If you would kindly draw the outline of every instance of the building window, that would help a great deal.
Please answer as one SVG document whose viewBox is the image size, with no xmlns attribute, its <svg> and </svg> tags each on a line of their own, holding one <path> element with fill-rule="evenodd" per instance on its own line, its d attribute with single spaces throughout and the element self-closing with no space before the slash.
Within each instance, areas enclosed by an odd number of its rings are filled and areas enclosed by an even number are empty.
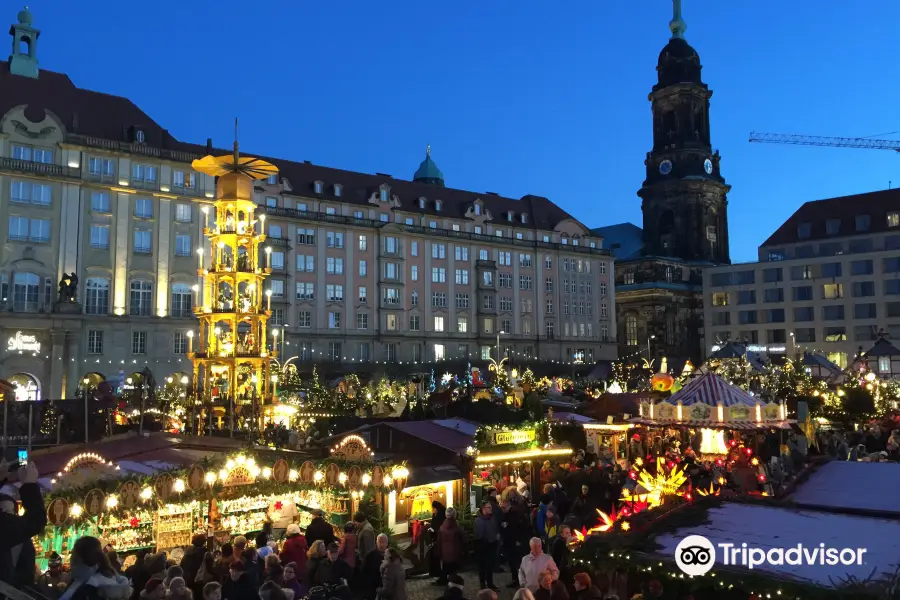
<svg viewBox="0 0 900 600">
<path fill-rule="evenodd" d="M 109 313 L 109 292 L 110 284 L 108 279 L 92 277 L 87 279 L 85 290 L 85 313 L 93 315 L 104 315 Z"/>
<path fill-rule="evenodd" d="M 635 274 L 633 273 L 625 273 L 623 277 L 624 279 L 624 285 L 631 285 L 635 283 Z"/>
<path fill-rule="evenodd" d="M 147 347 L 146 349 L 147 334 L 143 331 L 132 331 L 132 355 L 142 355 L 146 354 Z"/>
<path fill-rule="evenodd" d="M 278 198 L 273 196 L 266 196 L 265 201 L 267 207 L 272 208 L 277 208 L 278 202 Z M 334 208 L 325 209 L 327 214 L 334 214 Z"/>
<path fill-rule="evenodd" d="M 823 299 L 838 299 L 843 298 L 843 285 L 839 283 L 832 284 L 823 284 Z"/>
<path fill-rule="evenodd" d="M 328 274 L 343 274 L 343 265 L 344 263 L 343 258 L 328 257 L 326 260 L 326 270 Z"/>
<path fill-rule="evenodd" d="M 808 239 L 811 234 L 811 223 L 805 222 L 799 224 L 797 230 L 797 235 L 799 239 Z"/>
<path fill-rule="evenodd" d="M 182 204 L 180 203 L 176 205 L 176 212 L 175 219 L 177 222 L 188 223 L 192 221 L 192 209 L 191 205 L 187 204 Z"/>
<path fill-rule="evenodd" d="M 50 221 L 45 219 L 29 219 L 25 217 L 11 216 L 9 222 L 9 240 L 14 241 L 49 242 L 50 233 Z"/>
<path fill-rule="evenodd" d="M 178 355 L 186 355 L 188 346 L 186 333 L 182 332 L 175 332 L 173 336 L 173 354 Z"/>
<path fill-rule="evenodd" d="M 91 225 L 90 232 L 91 240 L 90 238 L 91 247 L 95 249 L 108 249 L 109 245 L 109 227 L 105 225 Z"/>
<path fill-rule="evenodd" d="M 192 291 L 190 285 L 183 283 L 177 283 L 172 286 L 171 291 L 171 317 L 187 317 L 192 316 Z"/>
<path fill-rule="evenodd" d="M 446 268 L 440 268 L 434 267 L 436 268 L 432 268 L 432 282 L 437 283 L 446 283 Z"/>
<path fill-rule="evenodd" d="M 420 331 L 420 323 L 419 316 L 415 315 L 410 315 L 409 326 L 410 331 Z"/>
<path fill-rule="evenodd" d="M 547 339 L 552 339 L 554 336 L 554 321 L 545 321 L 545 331 Z"/>
<path fill-rule="evenodd" d="M 368 313 L 357 313 L 357 329 L 364 330 L 368 329 Z"/>
<path fill-rule="evenodd" d="M 195 173 L 191 172 L 187 173 L 176 169 L 173 173 L 173 187 L 191 189 L 196 187 L 196 178 Z"/>
<path fill-rule="evenodd" d="M 330 302 L 341 302 L 344 300 L 343 293 L 343 285 L 339 285 L 328 284 L 326 287 L 326 300 Z"/>
<path fill-rule="evenodd" d="M 411 281 L 418 281 L 419 278 L 418 267 L 417 265 L 413 265 L 412 267 L 411 265 Z"/>
<path fill-rule="evenodd" d="M 456 269 L 455 274 L 455 283 L 461 285 L 468 285 L 469 281 L 469 271 L 465 269 Z"/>
<path fill-rule="evenodd" d="M 148 165 L 134 164 L 132 167 L 132 180 L 135 181 L 147 183 L 155 183 L 157 180 L 157 167 Z"/>
<path fill-rule="evenodd" d="M 284 326 L 284 308 L 272 308 L 272 315 L 269 321 L 269 324 L 275 326 Z"/>
<path fill-rule="evenodd" d="M 361 251 L 367 251 L 367 236 L 365 235 L 360 235 L 358 239 L 358 250 Z"/>
<path fill-rule="evenodd" d="M 302 255 L 298 254 L 296 257 L 296 268 L 298 272 L 314 272 L 315 268 L 315 257 L 312 255 Z"/>
<path fill-rule="evenodd" d="M 826 219 L 826 235 L 836 235 L 840 233 L 841 219 Z"/>
<path fill-rule="evenodd" d="M 115 172 L 114 167 L 114 161 L 110 159 L 95 157 L 89 158 L 89 173 L 94 176 L 103 177 L 113 177 Z"/>
<path fill-rule="evenodd" d="M 40 278 L 37 274 L 25 272 L 16 272 L 13 277 L 13 306 L 15 311 L 20 312 L 36 312 L 39 306 L 40 292 Z"/>
<path fill-rule="evenodd" d="M 341 312 L 328 312 L 328 327 L 331 329 L 339 329 L 341 326 Z"/>
<path fill-rule="evenodd" d="M 315 245 L 315 229 L 297 229 L 297 243 L 304 245 Z"/>
<path fill-rule="evenodd" d="M 465 309 L 469 308 L 469 294 L 462 294 L 458 293 L 456 296 L 456 308 L 461 309 Z"/>
<path fill-rule="evenodd" d="M 339 232 L 332 232 L 330 231 L 326 233 L 326 243 L 327 247 L 332 248 L 343 248 L 344 244 L 343 242 L 344 238 L 344 234 Z"/>
<path fill-rule="evenodd" d="M 311 311 L 305 310 L 300 310 L 298 316 L 299 318 L 298 327 L 303 328 L 311 328 Z"/>
<path fill-rule="evenodd" d="M 110 196 L 108 192 L 91 191 L 91 203 L 92 211 L 106 214 L 110 213 Z"/>
<path fill-rule="evenodd" d="M 136 198 L 135 203 L 134 216 L 138 218 L 152 218 L 153 212 L 152 200 L 148 198 Z"/>
<path fill-rule="evenodd" d="M 395 237 L 385 237 L 385 252 L 389 254 L 397 254 L 399 245 L 398 243 L 398 239 Z"/>
<path fill-rule="evenodd" d="M 856 215 L 855 219 L 856 231 L 859 232 L 865 232 L 869 230 L 870 226 L 870 216 L 867 214 L 860 215 Z"/>
<path fill-rule="evenodd" d="M 277 185 L 277 174 L 272 174 L 267 177 L 266 182 L 269 185 Z"/>
<path fill-rule="evenodd" d="M 419 298 L 417 290 L 413 290 L 411 294 L 411 306 L 415 307 L 418 306 L 419 302 Z"/>
<path fill-rule="evenodd" d="M 626 341 L 626 345 L 631 346 L 638 346 L 638 333 L 637 316 L 630 314 L 626 316 L 625 329 Z"/>
<path fill-rule="evenodd" d="M 152 309 L 152 282 L 144 280 L 136 280 L 131 282 L 130 287 L 130 315 L 135 316 L 150 316 Z"/>
<path fill-rule="evenodd" d="M 191 248 L 192 247 L 191 240 L 192 240 L 191 235 L 183 234 L 177 234 L 175 237 L 175 255 L 179 257 L 188 257 L 192 255 Z M 280 253 L 272 253 L 275 254 L 282 254 Z M 283 253 L 282 258 L 283 260 Z M 274 259 L 273 264 L 274 266 Z"/>
<path fill-rule="evenodd" d="M 97 330 L 89 330 L 87 338 L 87 353 L 93 355 L 103 354 L 103 331 Z"/>
<path fill-rule="evenodd" d="M 434 316 L 433 319 L 433 331 L 438 332 L 444 332 L 444 316 Z"/>
<path fill-rule="evenodd" d="M 133 252 L 141 254 L 149 254 L 152 252 L 151 237 L 151 232 L 148 230 L 134 230 L 134 239 Z"/>
<path fill-rule="evenodd" d="M 340 362 L 342 359 L 342 344 L 339 342 L 330 342 L 329 345 L 329 359 L 336 362 Z"/>
<path fill-rule="evenodd" d="M 30 204 L 41 206 L 50 206 L 52 202 L 52 191 L 49 185 L 42 184 L 25 181 L 11 181 L 10 201 L 14 203 Z"/>
</svg>

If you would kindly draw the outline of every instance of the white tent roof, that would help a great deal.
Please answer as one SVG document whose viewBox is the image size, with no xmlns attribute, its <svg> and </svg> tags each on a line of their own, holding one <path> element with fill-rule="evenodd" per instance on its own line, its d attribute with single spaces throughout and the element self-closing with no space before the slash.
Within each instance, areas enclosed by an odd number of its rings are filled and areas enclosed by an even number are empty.
<svg viewBox="0 0 900 600">
<path fill-rule="evenodd" d="M 799 505 L 848 510 L 870 511 L 900 516 L 900 463 L 879 463 L 832 461 L 818 468 L 807 481 L 799 486 L 790 499 Z"/>
</svg>

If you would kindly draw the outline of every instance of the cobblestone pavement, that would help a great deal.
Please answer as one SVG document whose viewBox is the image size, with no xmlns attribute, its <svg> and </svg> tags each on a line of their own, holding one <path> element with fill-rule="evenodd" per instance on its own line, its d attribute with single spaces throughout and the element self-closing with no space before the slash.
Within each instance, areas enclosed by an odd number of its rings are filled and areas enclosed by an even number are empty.
<svg viewBox="0 0 900 600">
<path fill-rule="evenodd" d="M 445 588 L 431 585 L 434 579 L 426 576 L 408 578 L 407 583 L 407 590 L 408 600 L 436 600 L 442 596 Z M 478 573 L 470 568 L 460 574 L 465 583 L 464 596 L 467 600 L 474 600 L 479 590 Z M 502 573 L 495 573 L 494 578 L 496 586 L 500 588 L 498 594 L 499 600 L 511 600 L 516 590 L 505 587 L 510 581 L 510 573 L 506 570 Z"/>
</svg>

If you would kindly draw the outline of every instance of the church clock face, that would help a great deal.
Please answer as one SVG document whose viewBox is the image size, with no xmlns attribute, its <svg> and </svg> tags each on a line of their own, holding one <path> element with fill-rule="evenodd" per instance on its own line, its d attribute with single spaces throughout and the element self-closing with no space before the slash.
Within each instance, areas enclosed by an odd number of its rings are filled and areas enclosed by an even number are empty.
<svg viewBox="0 0 900 600">
<path fill-rule="evenodd" d="M 713 170 L 713 165 L 710 159 L 706 159 L 704 162 L 704 169 L 707 174 L 711 174 Z"/>
<path fill-rule="evenodd" d="M 672 170 L 672 162 L 669 160 L 663 160 L 659 165 L 659 170 L 660 174 L 664 175 L 668 175 Z"/>
</svg>

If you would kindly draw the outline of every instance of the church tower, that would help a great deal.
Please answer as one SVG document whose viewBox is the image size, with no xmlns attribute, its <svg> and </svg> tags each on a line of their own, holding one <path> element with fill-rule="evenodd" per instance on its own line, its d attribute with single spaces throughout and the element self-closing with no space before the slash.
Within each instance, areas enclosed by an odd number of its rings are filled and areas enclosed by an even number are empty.
<svg viewBox="0 0 900 600">
<path fill-rule="evenodd" d="M 649 95 L 653 119 L 653 147 L 646 157 L 646 178 L 638 194 L 642 199 L 644 254 L 648 256 L 670 257 L 688 260 L 730 264 L 727 226 L 727 193 L 730 189 L 720 172 L 720 155 L 712 150 L 710 139 L 709 108 L 712 91 L 702 82 L 700 57 L 684 38 L 687 26 L 682 18 L 681 0 L 673 0 L 674 15 L 670 25 L 672 37 L 658 56 L 658 81 Z"/>
</svg>

